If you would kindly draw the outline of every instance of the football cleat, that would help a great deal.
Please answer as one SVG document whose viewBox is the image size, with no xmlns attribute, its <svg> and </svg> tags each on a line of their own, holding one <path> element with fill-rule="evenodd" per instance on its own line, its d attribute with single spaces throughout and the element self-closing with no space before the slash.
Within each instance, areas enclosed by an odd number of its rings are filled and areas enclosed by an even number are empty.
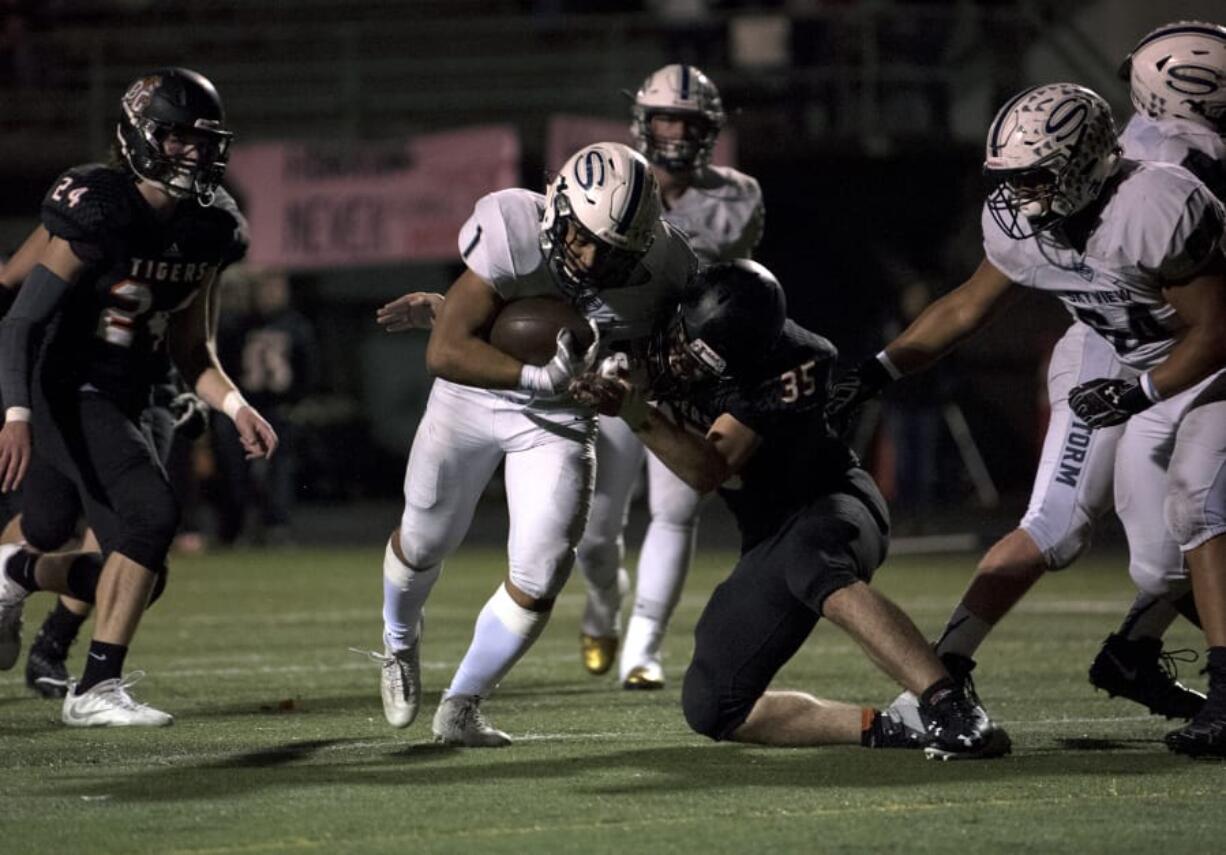
<svg viewBox="0 0 1226 855">
<path fill-rule="evenodd" d="M 665 687 L 665 676 L 662 668 L 658 660 L 648 662 L 632 667 L 622 682 L 623 688 L 627 690 L 659 690 Z"/>
<path fill-rule="evenodd" d="M 908 725 L 903 716 L 891 707 L 875 713 L 864 743 L 865 747 L 876 748 L 920 749 L 930 744 L 931 740 L 921 723 L 918 729 Z M 918 718 L 918 710 L 916 706 L 916 715 Z"/>
<path fill-rule="evenodd" d="M 1182 727 L 1167 733 L 1164 739 L 1165 744 L 1173 752 L 1195 757 L 1226 757 L 1226 711 L 1217 711 L 1206 715 L 1206 708 L 1203 711 Z"/>
<path fill-rule="evenodd" d="M 580 634 L 581 657 L 584 668 L 591 675 L 598 676 L 606 673 L 613 667 L 619 644 L 619 639 L 617 635 L 602 637 Z"/>
<path fill-rule="evenodd" d="M 174 718 L 169 714 L 133 700 L 127 689 L 144 677 L 144 671 L 134 671 L 121 678 L 115 678 L 102 681 L 80 695 L 75 694 L 75 687 L 70 687 L 64 699 L 61 717 L 64 724 L 73 727 L 106 727 L 129 726 L 161 727 L 173 724 Z"/>
<path fill-rule="evenodd" d="M 991 721 L 983 707 L 970 697 L 961 684 L 937 692 L 931 703 L 919 705 L 919 713 L 930 741 L 924 750 L 928 759 L 950 760 L 969 759 L 983 759 L 1001 756 L 1011 751 L 1011 741 L 1006 732 Z"/>
<path fill-rule="evenodd" d="M 28 688 L 45 698 L 56 699 L 65 697 L 71 680 L 66 667 L 68 648 L 50 635 L 45 626 L 37 634 L 28 654 L 25 675 L 25 681 Z"/>
<path fill-rule="evenodd" d="M 1109 697 L 1121 696 L 1145 706 L 1152 713 L 1169 718 L 1193 719 L 1205 704 L 1206 696 L 1177 682 L 1177 661 L 1193 662 L 1197 658 L 1191 650 L 1163 651 L 1161 639 L 1149 638 L 1130 640 L 1118 634 L 1110 634 L 1089 669 L 1089 678 L 1092 685 L 1108 693 Z M 1180 654 L 1191 654 L 1189 658 Z"/>
<path fill-rule="evenodd" d="M 434 717 L 432 728 L 436 742 L 447 745 L 470 747 L 503 747 L 511 744 L 512 740 L 506 733 L 491 726 L 479 710 L 481 698 L 470 695 L 453 695 L 442 699 Z"/>
<path fill-rule="evenodd" d="M 17 544 L 0 545 L 0 670 L 9 670 L 17 663 L 21 648 L 22 613 L 25 600 L 31 593 L 9 577 L 6 570 L 7 561 L 22 547 Z"/>
<path fill-rule="evenodd" d="M 882 713 L 893 719 L 901 722 L 904 726 L 913 731 L 923 732 L 926 728 L 919 712 L 919 701 L 915 694 L 909 691 L 904 691 L 896 697 Z"/>
</svg>

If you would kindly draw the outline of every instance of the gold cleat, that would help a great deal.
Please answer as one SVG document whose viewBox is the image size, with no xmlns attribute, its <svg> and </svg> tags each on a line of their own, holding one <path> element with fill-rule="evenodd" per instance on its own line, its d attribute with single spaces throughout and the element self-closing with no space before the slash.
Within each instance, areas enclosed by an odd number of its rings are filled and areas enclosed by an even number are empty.
<svg viewBox="0 0 1226 855">
<path fill-rule="evenodd" d="M 581 657 L 585 668 L 591 675 L 596 676 L 602 675 L 608 672 L 614 664 L 619 644 L 618 636 L 599 637 L 581 634 L 580 638 L 581 646 Z"/>
<path fill-rule="evenodd" d="M 659 690 L 665 688 L 665 678 L 661 667 L 657 664 L 652 663 L 647 665 L 640 665 L 632 668 L 623 682 L 623 688 L 627 690 Z"/>
</svg>

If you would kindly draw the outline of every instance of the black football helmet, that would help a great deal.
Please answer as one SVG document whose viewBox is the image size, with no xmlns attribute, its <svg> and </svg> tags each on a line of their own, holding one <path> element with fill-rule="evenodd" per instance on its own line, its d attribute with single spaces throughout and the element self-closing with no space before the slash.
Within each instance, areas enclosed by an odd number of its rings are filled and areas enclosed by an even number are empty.
<svg viewBox="0 0 1226 855">
<path fill-rule="evenodd" d="M 748 259 L 712 264 L 698 273 L 686 295 L 671 317 L 657 329 L 651 342 L 647 362 L 652 396 L 664 399 L 681 395 L 693 385 L 709 382 L 748 379 L 753 369 L 777 343 L 786 321 L 786 302 L 782 288 L 772 273 L 761 264 Z"/>
<path fill-rule="evenodd" d="M 194 198 L 206 206 L 212 203 L 228 162 L 232 133 L 226 129 L 222 102 L 212 83 L 200 73 L 184 68 L 171 67 L 156 70 L 140 77 L 129 86 L 121 100 L 122 114 L 116 128 L 120 150 L 128 165 L 138 177 L 155 185 L 176 198 Z M 167 151 L 166 142 L 172 135 L 195 150 L 185 155 Z"/>
</svg>

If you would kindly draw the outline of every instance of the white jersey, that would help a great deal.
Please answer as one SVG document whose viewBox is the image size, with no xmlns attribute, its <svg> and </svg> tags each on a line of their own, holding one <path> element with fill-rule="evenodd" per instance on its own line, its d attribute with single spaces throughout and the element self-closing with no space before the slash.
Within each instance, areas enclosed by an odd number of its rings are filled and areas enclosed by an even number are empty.
<svg viewBox="0 0 1226 855">
<path fill-rule="evenodd" d="M 698 173 L 695 181 L 663 215 L 663 219 L 684 232 L 693 251 L 704 264 L 750 257 L 761 238 L 764 226 L 764 210 L 761 189 L 756 179 L 730 167 L 710 166 Z"/>
<path fill-rule="evenodd" d="M 1226 143 L 1218 134 L 1202 125 L 1188 120 L 1175 118 L 1156 120 L 1138 112 L 1131 118 L 1120 137 L 1125 157 L 1136 160 L 1153 161 L 1180 165 L 1194 174 L 1221 200 L 1226 202 Z"/>
<path fill-rule="evenodd" d="M 478 200 L 472 215 L 460 230 L 458 244 L 468 268 L 491 285 L 501 298 L 508 301 L 533 296 L 546 296 L 565 299 L 549 269 L 540 246 L 540 224 L 545 202 L 545 195 L 522 189 L 510 189 L 489 194 Z M 582 310 L 600 328 L 602 352 L 629 351 L 646 340 L 658 320 L 674 309 L 698 262 L 679 230 L 661 221 L 654 241 L 628 286 L 603 290 L 596 305 Z M 499 392 L 527 400 L 528 394 Z"/>
<path fill-rule="evenodd" d="M 1125 161 L 1126 174 L 1117 182 L 1082 252 L 1051 234 L 1015 241 L 999 229 L 985 204 L 982 214 L 985 253 L 989 261 L 1018 285 L 1053 293 L 1074 316 L 1111 342 L 1122 362 L 1138 370 L 1148 370 L 1167 356 L 1184 325 L 1161 292 L 1167 284 L 1188 278 L 1206 265 L 1226 245 L 1226 215 L 1221 204 L 1194 175 L 1179 166 Z"/>
</svg>

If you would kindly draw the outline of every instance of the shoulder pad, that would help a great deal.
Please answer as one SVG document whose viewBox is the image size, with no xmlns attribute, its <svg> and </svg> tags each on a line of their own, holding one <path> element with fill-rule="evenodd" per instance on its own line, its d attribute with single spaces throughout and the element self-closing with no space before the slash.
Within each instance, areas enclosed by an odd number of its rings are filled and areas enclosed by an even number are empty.
<svg viewBox="0 0 1226 855">
<path fill-rule="evenodd" d="M 245 257 L 250 245 L 249 223 L 240 210 L 234 197 L 223 188 L 219 186 L 213 203 L 207 208 L 202 209 L 217 225 L 219 232 L 218 238 L 221 252 L 221 263 L 222 267 L 236 262 Z"/>
<path fill-rule="evenodd" d="M 83 259 L 96 253 L 87 250 L 83 256 L 77 246 L 104 246 L 109 236 L 122 231 L 132 220 L 131 193 L 131 178 L 125 170 L 99 165 L 87 165 L 70 169 L 57 178 L 44 198 L 41 210 L 42 223 L 51 234 L 72 243 Z"/>
</svg>

